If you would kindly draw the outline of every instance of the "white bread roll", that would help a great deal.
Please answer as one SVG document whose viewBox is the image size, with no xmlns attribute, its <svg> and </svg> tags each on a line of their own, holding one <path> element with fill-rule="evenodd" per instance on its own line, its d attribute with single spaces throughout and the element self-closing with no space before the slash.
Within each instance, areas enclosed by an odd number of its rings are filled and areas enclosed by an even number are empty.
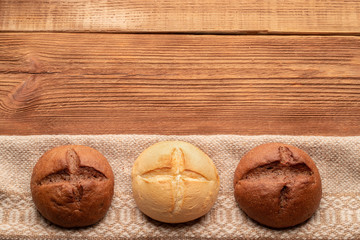
<svg viewBox="0 0 360 240">
<path fill-rule="evenodd" d="M 135 162 L 132 171 L 132 185 L 134 198 L 139 209 L 148 216 L 156 220 L 169 223 L 178 223 L 190 221 L 205 215 L 211 208 L 216 200 L 219 189 L 219 177 L 215 166 L 210 158 L 198 148 L 189 143 L 180 141 L 167 141 L 154 144 L 141 153 Z"/>
</svg>

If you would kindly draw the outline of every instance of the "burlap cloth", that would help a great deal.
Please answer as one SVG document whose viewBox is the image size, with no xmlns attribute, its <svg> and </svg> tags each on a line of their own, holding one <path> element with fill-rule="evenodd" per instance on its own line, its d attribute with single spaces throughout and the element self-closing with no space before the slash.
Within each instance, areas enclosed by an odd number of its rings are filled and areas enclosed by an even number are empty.
<svg viewBox="0 0 360 240">
<path fill-rule="evenodd" d="M 203 136 L 164 136 L 142 135 L 101 135 L 75 136 L 59 135 L 57 136 L 0 136 L 0 239 L 11 238 L 40 239 L 45 238 L 58 239 L 81 238 L 162 238 L 166 239 L 205 238 L 232 239 L 237 238 L 256 239 L 360 239 L 360 137 L 321 137 L 277 136 L 245 136 L 225 135 Z M 304 224 L 291 229 L 275 230 L 261 226 L 249 219 L 238 207 L 233 196 L 233 173 L 241 157 L 253 147 L 266 142 L 282 142 L 294 145 L 308 152 L 317 164 L 322 178 L 323 188 L 323 196 L 319 209 L 313 217 Z M 145 217 L 137 208 L 132 197 L 130 175 L 133 162 L 145 148 L 161 140 L 176 140 L 188 141 L 199 147 L 212 158 L 219 172 L 221 187 L 217 201 L 211 211 L 205 216 L 189 223 L 172 225 L 158 222 Z M 29 184 L 33 166 L 44 152 L 54 147 L 67 144 L 77 144 L 90 146 L 103 153 L 112 166 L 115 176 L 115 192 L 112 204 L 105 218 L 99 223 L 91 227 L 78 229 L 63 229 L 55 226 L 43 219 L 36 210 L 31 198 Z"/>
</svg>

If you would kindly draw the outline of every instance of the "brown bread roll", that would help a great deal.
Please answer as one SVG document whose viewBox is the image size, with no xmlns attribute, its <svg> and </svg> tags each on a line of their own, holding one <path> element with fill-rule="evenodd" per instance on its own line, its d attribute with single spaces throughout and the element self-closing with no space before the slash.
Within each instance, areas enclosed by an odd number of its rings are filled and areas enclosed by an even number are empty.
<svg viewBox="0 0 360 240">
<path fill-rule="evenodd" d="M 200 217 L 207 213 L 215 203 L 219 189 L 219 177 L 215 166 L 210 158 L 198 148 L 189 143 L 180 141 L 165 141 L 153 145 L 146 149 L 137 159 L 134 164 L 132 171 L 132 179 L 133 195 L 139 209 L 148 216 L 156 220 L 169 223 L 178 223 L 190 221 Z"/>
<path fill-rule="evenodd" d="M 111 167 L 105 157 L 95 149 L 84 146 L 69 145 L 54 148 L 47 152 L 39 159 L 34 168 L 31 180 L 31 190 L 33 200 L 39 212 L 48 220 L 57 225 L 64 227 L 81 227 L 90 225 L 95 223 L 104 217 L 111 204 L 114 188 L 114 177 Z"/>
<path fill-rule="evenodd" d="M 322 193 L 321 181 L 318 169 L 313 161 L 307 153 L 293 146 L 280 143 L 268 143 L 256 147 L 247 153 L 240 161 L 235 171 L 234 181 L 235 195 L 236 200 L 243 211 L 251 218 L 264 225 L 275 228 L 283 228 L 293 226 L 302 223 L 313 215 L 319 205 Z"/>
</svg>

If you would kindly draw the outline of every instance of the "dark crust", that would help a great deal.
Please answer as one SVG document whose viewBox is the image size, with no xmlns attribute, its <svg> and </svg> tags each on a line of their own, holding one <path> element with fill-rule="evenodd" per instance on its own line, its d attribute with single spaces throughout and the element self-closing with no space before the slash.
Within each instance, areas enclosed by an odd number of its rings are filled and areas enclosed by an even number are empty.
<svg viewBox="0 0 360 240">
<path fill-rule="evenodd" d="M 279 202 L 280 210 L 285 207 L 286 207 L 288 198 L 289 197 L 288 195 L 290 191 L 289 187 L 288 187 L 285 185 L 284 185 L 280 192 Z"/>
<path fill-rule="evenodd" d="M 277 143 L 272 143 L 259 146 L 246 154 L 240 162 L 235 172 L 234 181 L 235 193 L 235 197 L 241 207 L 250 217 L 267 226 L 278 228 L 293 226 L 298 224 L 304 221 L 314 213 L 320 203 L 321 195 L 321 183 L 319 174 L 314 163 L 308 155 L 298 148 L 288 145 Z M 301 210 L 296 204 L 302 204 Z M 255 186 L 256 191 L 250 190 Z M 272 206 L 270 209 L 263 206 Z"/>
<path fill-rule="evenodd" d="M 102 173 L 91 167 L 79 167 L 78 172 L 77 170 L 76 175 L 72 175 L 70 174 L 68 169 L 61 170 L 55 173 L 53 173 L 40 180 L 37 184 L 41 186 L 41 185 L 48 184 L 63 182 L 79 181 L 84 180 L 95 180 L 102 181 L 107 179 L 107 177 Z"/>
<path fill-rule="evenodd" d="M 81 227 L 93 224 L 103 218 L 110 206 L 113 193 L 114 182 L 112 170 L 106 159 L 96 150 L 88 147 L 72 145 L 54 148 L 43 155 L 35 166 L 33 172 L 31 183 L 31 189 L 34 202 L 40 213 L 47 219 L 57 225 L 64 227 Z M 97 170 L 100 167 L 104 172 Z M 83 159 L 86 165 L 82 165 Z"/>
<path fill-rule="evenodd" d="M 68 170 L 66 169 L 56 172 L 51 174 L 40 180 L 37 184 L 37 185 L 42 186 L 40 185 L 55 183 L 67 181 L 70 181 L 70 174 Z"/>
<path fill-rule="evenodd" d="M 252 169 L 242 176 L 241 180 L 247 180 L 252 179 L 256 181 L 256 179 L 266 177 L 274 177 L 281 176 L 294 177 L 298 175 L 305 175 L 309 176 L 313 175 L 313 173 L 309 167 L 304 163 L 300 163 L 293 165 L 286 165 L 282 164 L 279 160 L 268 164 L 262 165 L 254 169 Z"/>
</svg>

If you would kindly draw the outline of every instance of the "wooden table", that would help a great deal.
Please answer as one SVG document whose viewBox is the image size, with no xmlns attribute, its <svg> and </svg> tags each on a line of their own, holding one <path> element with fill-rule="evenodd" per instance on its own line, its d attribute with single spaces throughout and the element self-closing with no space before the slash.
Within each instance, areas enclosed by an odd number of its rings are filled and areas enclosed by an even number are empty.
<svg viewBox="0 0 360 240">
<path fill-rule="evenodd" d="M 56 134 L 247 134 L 338 135 L 360 135 L 360 0 L 294 0 L 290 1 L 270 0 L 149 0 L 145 1 L 127 0 L 72 1 L 56 0 L 0 0 L 0 135 Z"/>
</svg>

